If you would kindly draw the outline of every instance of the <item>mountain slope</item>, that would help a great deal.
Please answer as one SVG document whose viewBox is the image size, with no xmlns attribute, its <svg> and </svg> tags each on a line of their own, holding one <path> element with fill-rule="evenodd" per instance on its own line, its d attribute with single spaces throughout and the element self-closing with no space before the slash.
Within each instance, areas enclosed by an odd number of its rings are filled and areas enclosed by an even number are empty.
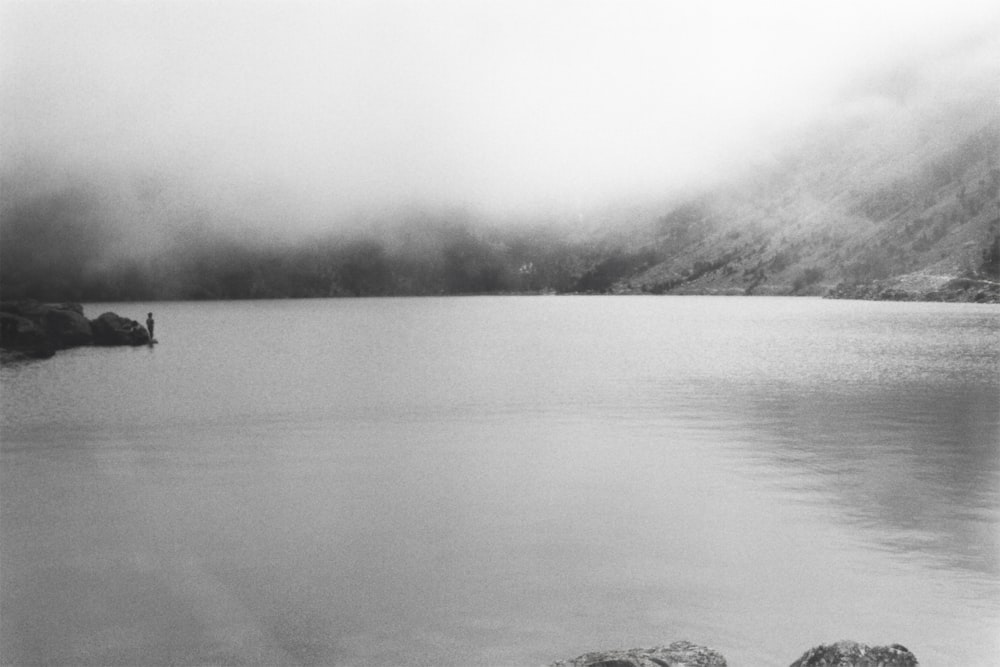
<svg viewBox="0 0 1000 667">
<path fill-rule="evenodd" d="M 933 114 L 899 114 L 890 110 L 817 128 L 787 151 L 739 179 L 677 204 L 669 213 L 634 227 L 631 244 L 619 249 L 617 261 L 594 265 L 583 283 L 597 284 L 600 274 L 609 292 L 768 294 L 834 294 L 871 297 L 897 286 L 900 298 L 920 297 L 957 278 L 997 280 L 997 245 L 1000 232 L 1000 122 L 993 99 L 968 100 Z"/>
</svg>

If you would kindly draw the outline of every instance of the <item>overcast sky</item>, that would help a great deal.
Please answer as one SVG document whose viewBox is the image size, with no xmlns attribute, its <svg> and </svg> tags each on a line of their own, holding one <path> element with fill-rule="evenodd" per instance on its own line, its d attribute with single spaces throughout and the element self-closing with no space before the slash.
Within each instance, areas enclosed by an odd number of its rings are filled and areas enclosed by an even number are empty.
<svg viewBox="0 0 1000 667">
<path fill-rule="evenodd" d="M 898 57 L 932 57 L 936 49 L 1000 27 L 1000 4 L 992 0 L 805 1 L 585 0 L 238 2 L 68 2 L 0 0 L 0 90 L 3 172 L 7 194 L 81 177 L 102 181 L 131 215 L 170 217 L 170 207 L 197 200 L 237 219 L 283 211 L 282 225 L 333 223 L 354 211 L 410 203 L 457 206 L 498 213 L 544 206 L 583 207 L 611 197 L 656 195 L 709 174 L 827 110 L 851 83 Z"/>
</svg>

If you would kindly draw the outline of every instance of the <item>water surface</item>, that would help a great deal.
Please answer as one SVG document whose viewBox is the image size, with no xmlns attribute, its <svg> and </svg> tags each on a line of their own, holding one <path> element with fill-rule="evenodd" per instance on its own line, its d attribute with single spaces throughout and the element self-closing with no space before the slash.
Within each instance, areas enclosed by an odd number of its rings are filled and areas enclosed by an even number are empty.
<svg viewBox="0 0 1000 667">
<path fill-rule="evenodd" d="M 500 297 L 87 305 L 91 318 L 108 309 L 141 320 L 152 307 L 161 344 L 151 349 L 70 349 L 49 360 L 3 366 L 0 489 L 0 656 L 9 664 L 537 665 L 597 648 L 653 645 L 683 638 L 714 646 L 735 666 L 788 664 L 809 646 L 845 638 L 907 645 L 925 666 L 992 665 L 1000 651 L 1000 309 L 982 305 L 871 303 L 807 299 L 667 297 Z"/>
</svg>

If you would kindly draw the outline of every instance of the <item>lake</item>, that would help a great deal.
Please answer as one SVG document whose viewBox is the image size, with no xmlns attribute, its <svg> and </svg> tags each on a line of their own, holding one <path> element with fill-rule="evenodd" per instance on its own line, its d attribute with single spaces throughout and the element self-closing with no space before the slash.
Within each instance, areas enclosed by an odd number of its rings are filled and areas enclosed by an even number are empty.
<svg viewBox="0 0 1000 667">
<path fill-rule="evenodd" d="M 733 666 L 787 665 L 812 645 L 844 639 L 906 645 L 926 667 L 995 665 L 1000 642 L 1000 307 L 973 304 L 877 303 L 798 298 L 545 296 L 122 304 L 86 304 L 89 318 L 108 310 L 142 321 L 153 309 L 159 345 L 151 348 L 80 348 L 3 367 L 0 476 L 0 656 L 5 664 L 141 665 L 539 665 L 596 649 L 647 646 L 685 639 L 717 648 Z"/>
</svg>

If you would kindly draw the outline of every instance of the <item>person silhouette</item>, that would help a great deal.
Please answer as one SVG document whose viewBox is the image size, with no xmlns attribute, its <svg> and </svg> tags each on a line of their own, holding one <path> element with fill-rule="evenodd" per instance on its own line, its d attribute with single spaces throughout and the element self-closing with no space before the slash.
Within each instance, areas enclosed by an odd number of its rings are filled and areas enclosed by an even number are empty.
<svg viewBox="0 0 1000 667">
<path fill-rule="evenodd" d="M 153 314 L 150 312 L 147 317 L 146 324 L 149 334 L 151 342 L 154 335 L 154 325 L 155 323 L 153 318 Z"/>
</svg>

